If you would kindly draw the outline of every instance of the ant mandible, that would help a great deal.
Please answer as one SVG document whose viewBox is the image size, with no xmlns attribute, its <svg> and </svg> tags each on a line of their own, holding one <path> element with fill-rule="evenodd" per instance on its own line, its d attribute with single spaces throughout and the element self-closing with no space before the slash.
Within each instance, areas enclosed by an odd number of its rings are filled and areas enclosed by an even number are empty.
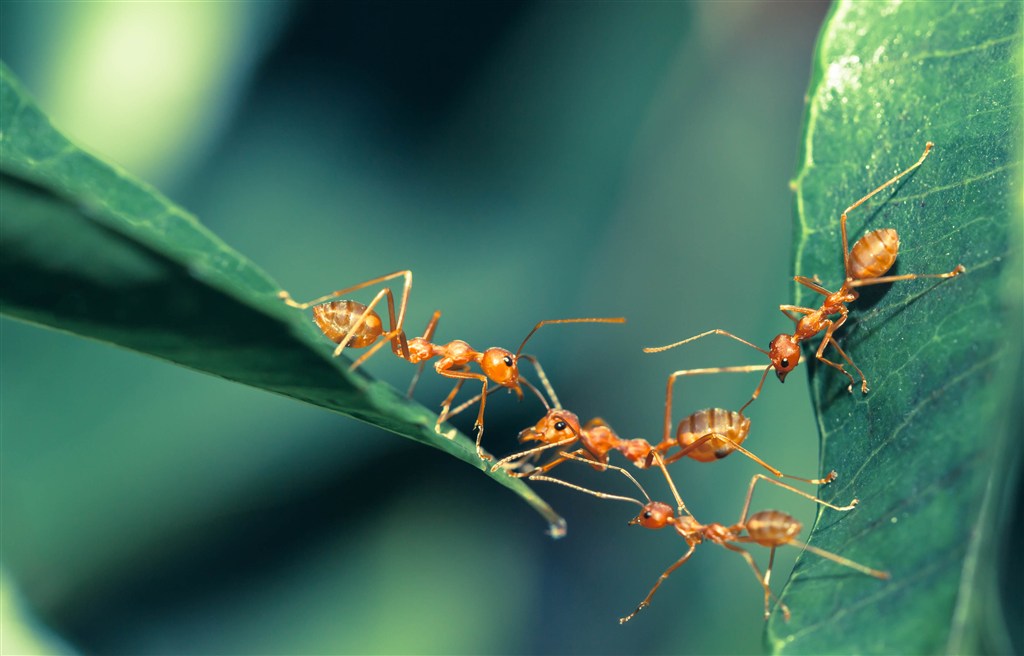
<svg viewBox="0 0 1024 656">
<path fill-rule="evenodd" d="M 838 511 L 849 511 L 858 504 L 855 498 L 848 506 L 837 506 L 776 480 L 757 473 L 751 480 L 739 521 L 729 526 L 717 523 L 701 524 L 685 506 L 659 454 L 655 453 L 654 459 L 662 470 L 677 503 L 677 510 L 662 502 L 652 501 L 642 486 L 624 469 L 611 465 L 605 465 L 623 473 L 640 489 L 646 499 L 646 504 L 634 498 L 603 493 L 545 476 L 539 476 L 534 479 L 559 484 L 604 499 L 627 501 L 641 506 L 641 512 L 628 523 L 654 530 L 670 526 L 686 541 L 688 548 L 685 554 L 662 573 L 650 591 L 633 612 L 619 620 L 620 624 L 626 623 L 647 607 L 662 583 L 691 557 L 698 545 L 705 541 L 713 543 L 741 555 L 751 568 L 764 593 L 765 620 L 769 617 L 771 599 L 776 598 L 786 621 L 792 617 L 788 607 L 775 596 L 770 587 L 770 580 L 776 548 L 786 545 L 807 550 L 814 554 L 878 579 L 887 580 L 891 578 L 888 572 L 873 569 L 796 539 L 802 528 L 801 523 L 788 514 L 775 510 L 760 511 L 748 516 L 751 500 L 756 484 L 760 481 L 769 482 L 817 503 Z M 769 563 L 763 575 L 748 550 L 738 545 L 752 543 L 770 548 Z M 588 462 L 570 454 L 562 453 L 566 458 Z"/>
<path fill-rule="evenodd" d="M 553 324 L 580 323 L 624 323 L 626 318 L 580 318 L 545 320 L 537 323 L 514 353 L 497 346 L 478 352 L 463 340 L 454 340 L 444 344 L 436 344 L 431 341 L 441 315 L 440 311 L 435 311 L 422 336 L 408 339 L 403 328 L 404 317 L 412 282 L 411 271 L 405 270 L 379 277 L 326 295 L 305 303 L 296 303 L 286 291 L 279 292 L 279 297 L 292 307 L 303 309 L 313 306 L 314 318 L 324 334 L 338 344 L 333 356 L 339 356 L 346 347 L 373 347 L 353 363 L 351 369 L 357 368 L 378 350 L 385 342 L 390 341 L 395 355 L 413 364 L 423 365 L 428 360 L 438 358 L 433 367 L 438 374 L 458 381 L 441 405 L 442 409 L 435 424 L 435 431 L 441 433 L 440 426 L 449 416 L 452 402 L 466 380 L 479 380 L 482 385 L 478 415 L 474 427 L 477 433 L 476 446 L 478 456 L 486 461 L 492 458 L 482 450 L 483 421 L 489 381 L 513 391 L 522 399 L 518 363 L 522 350 L 530 338 L 543 326 Z M 400 276 L 405 280 L 397 318 L 394 309 L 394 296 L 389 288 L 382 289 L 368 306 L 347 300 L 324 303 L 328 300 Z M 387 299 L 390 323 L 388 332 L 383 332 L 382 321 L 374 308 L 383 298 Z M 468 367 L 475 362 L 483 373 L 471 372 Z"/>
<path fill-rule="evenodd" d="M 561 454 L 540 466 L 528 470 L 514 471 L 525 459 L 531 459 L 548 450 L 567 447 L 579 440 L 581 447 L 571 453 L 589 461 L 596 470 L 608 464 L 610 451 L 617 450 L 640 469 L 649 467 L 656 452 L 662 457 L 675 447 L 681 449 L 663 461 L 669 465 L 687 456 L 701 462 L 714 462 L 737 450 L 778 477 L 790 478 L 811 484 L 828 484 L 836 478 L 835 470 L 822 479 L 810 479 L 784 474 L 742 446 L 749 435 L 751 421 L 741 413 L 718 408 L 710 408 L 693 413 L 680 421 L 672 436 L 672 403 L 674 380 L 688 372 L 677 372 L 670 375 L 667 382 L 663 436 L 660 444 L 654 445 L 641 438 L 623 439 L 602 418 L 594 418 L 582 426 L 577 415 L 562 408 L 544 372 L 538 367 L 538 376 L 554 405 L 535 425 L 519 432 L 519 442 L 537 441 L 542 445 L 506 456 L 492 467 L 492 471 L 505 467 L 513 477 L 529 477 L 545 474 L 566 460 Z"/>
<path fill-rule="evenodd" d="M 836 330 L 847 321 L 849 311 L 847 306 L 859 297 L 858 288 L 873 285 L 920 278 L 951 278 L 965 272 L 966 268 L 960 263 L 949 273 L 886 275 L 895 262 L 899 247 L 897 230 L 889 228 L 868 232 L 855 243 L 852 249 L 848 248 L 846 222 L 850 212 L 921 165 L 934 147 L 933 142 L 927 142 L 923 153 L 915 163 L 860 199 L 845 210 L 840 218 L 845 279 L 839 291 L 831 292 L 821 286 L 818 280 L 796 275 L 793 280 L 826 297 L 819 308 L 810 308 L 793 305 L 779 305 L 780 310 L 796 324 L 793 334 L 779 334 L 771 342 L 767 351 L 725 330 L 715 329 L 666 346 L 643 348 L 644 353 L 653 353 L 668 350 L 713 334 L 729 337 L 765 354 L 770 360 L 752 397 L 742 408 L 749 406 L 759 395 L 769 371 L 774 370 L 781 382 L 800 362 L 800 342 L 810 339 L 824 330 L 825 334 L 815 354 L 816 359 L 839 371 L 850 380 L 848 391 L 852 392 L 855 380 L 842 364 L 826 359 L 822 353 L 830 343 L 845 362 L 855 369 L 861 380 L 861 390 L 865 395 L 869 390 L 866 377 L 833 337 Z M 759 370 L 763 365 L 752 365 L 747 367 L 732 367 L 691 370 L 678 374 L 687 375 Z M 828 317 L 837 314 L 838 318 L 833 320 Z"/>
</svg>

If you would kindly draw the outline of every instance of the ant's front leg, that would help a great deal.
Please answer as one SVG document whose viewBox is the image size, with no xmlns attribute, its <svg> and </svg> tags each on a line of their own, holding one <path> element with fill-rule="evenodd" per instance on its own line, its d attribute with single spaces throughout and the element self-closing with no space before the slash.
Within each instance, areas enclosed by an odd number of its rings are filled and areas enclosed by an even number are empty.
<svg viewBox="0 0 1024 656">
<path fill-rule="evenodd" d="M 480 407 L 474 427 L 476 431 L 476 448 L 478 456 L 483 460 L 488 461 L 494 459 L 491 455 L 484 452 L 481 446 L 481 441 L 484 428 L 484 423 L 483 419 L 488 390 L 488 380 L 487 376 L 473 372 L 451 369 L 447 367 L 453 366 L 442 358 L 435 367 L 437 373 L 443 376 L 455 379 L 458 381 L 452 391 L 445 400 L 435 428 L 439 432 L 440 425 L 448 416 L 448 412 L 452 401 L 465 380 L 479 380 L 482 384 L 482 389 L 480 395 Z"/>
<path fill-rule="evenodd" d="M 842 365 L 831 361 L 823 357 L 823 352 L 826 346 L 831 343 L 835 349 L 848 364 L 855 369 L 861 379 L 861 388 L 863 394 L 867 394 L 869 390 L 866 378 L 863 373 L 839 345 L 832 335 L 838 328 L 844 324 L 848 316 L 848 312 L 843 312 L 838 320 L 826 322 L 827 328 L 825 335 L 816 353 L 816 358 L 821 361 L 835 368 L 844 374 L 850 381 L 848 388 L 848 392 L 852 393 L 853 387 L 855 380 L 845 369 Z"/>
</svg>

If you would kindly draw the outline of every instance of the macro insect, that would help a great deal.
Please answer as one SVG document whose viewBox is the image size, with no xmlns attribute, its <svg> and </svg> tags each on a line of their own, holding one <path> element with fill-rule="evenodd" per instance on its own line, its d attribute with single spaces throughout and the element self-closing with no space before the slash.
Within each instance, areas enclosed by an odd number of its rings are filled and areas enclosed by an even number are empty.
<svg viewBox="0 0 1024 656">
<path fill-rule="evenodd" d="M 845 278 L 841 288 L 834 292 L 825 289 L 816 277 L 795 276 L 794 281 L 825 297 L 822 304 L 816 308 L 784 304 L 778 308 L 795 323 L 793 334 L 782 333 L 776 336 L 765 350 L 725 330 L 714 329 L 666 346 L 643 348 L 646 353 L 662 352 L 716 334 L 731 338 L 765 354 L 771 362 L 764 369 L 761 379 L 751 398 L 742 408 L 741 412 L 757 398 L 770 371 L 774 370 L 779 380 L 784 382 L 785 378 L 800 362 L 800 344 L 824 331 L 824 335 L 815 354 L 816 359 L 840 372 L 850 380 L 848 391 L 852 392 L 855 380 L 842 363 L 827 359 L 823 353 L 830 344 L 843 360 L 855 370 L 860 379 L 862 394 L 870 391 L 866 377 L 835 339 L 834 334 L 847 320 L 849 312 L 848 305 L 859 298 L 858 288 L 867 286 L 923 278 L 951 278 L 967 271 L 961 263 L 948 273 L 885 275 L 895 263 L 899 248 L 899 238 L 896 229 L 887 228 L 869 231 L 849 249 L 846 225 L 849 213 L 920 166 L 932 150 L 935 144 L 928 142 L 923 153 L 915 163 L 851 205 L 841 214 L 840 222 Z M 760 370 L 763 365 L 712 368 L 680 372 L 680 375 L 708 374 Z"/>
<path fill-rule="evenodd" d="M 888 572 L 870 568 L 796 539 L 802 529 L 801 523 L 791 516 L 781 511 L 769 510 L 749 513 L 753 493 L 758 482 L 765 481 L 783 488 L 821 505 L 840 511 L 849 511 L 857 505 L 856 499 L 846 506 L 837 506 L 774 479 L 758 474 L 751 479 L 739 520 L 730 526 L 718 523 L 701 524 L 686 507 L 659 454 L 655 454 L 654 459 L 665 476 L 677 504 L 675 511 L 669 504 L 651 500 L 644 488 L 625 469 L 612 465 L 604 465 L 625 474 L 640 490 L 646 499 L 646 503 L 634 498 L 604 493 L 546 476 L 539 476 L 532 479 L 559 484 L 604 499 L 627 501 L 639 505 L 642 511 L 628 523 L 655 530 L 671 526 L 687 545 L 687 552 L 663 572 L 647 595 L 630 614 L 619 619 L 620 624 L 628 622 L 651 603 L 652 598 L 664 581 L 677 569 L 690 559 L 698 545 L 705 542 L 713 543 L 738 554 L 748 563 L 764 593 L 764 617 L 769 618 L 772 598 L 776 600 L 786 621 L 792 617 L 789 608 L 776 597 L 769 586 L 776 549 L 782 546 L 790 546 L 801 549 L 878 579 L 887 580 L 891 578 Z M 756 544 L 770 549 L 768 566 L 763 574 L 749 551 L 741 545 Z M 581 458 L 564 453 L 565 458 L 588 462 Z"/>
<path fill-rule="evenodd" d="M 700 410 L 682 419 L 672 434 L 672 410 L 674 381 L 682 372 L 673 373 L 667 380 L 664 420 L 664 431 L 661 442 L 655 445 L 641 438 L 623 439 L 602 418 L 594 418 L 581 426 L 577 415 L 562 408 L 546 376 L 539 370 L 540 380 L 555 407 L 547 406 L 547 412 L 535 425 L 519 432 L 519 442 L 540 442 L 541 445 L 512 454 L 494 464 L 492 471 L 505 467 L 513 477 L 525 477 L 545 474 L 566 460 L 563 455 L 557 455 L 541 466 L 524 468 L 524 464 L 546 451 L 570 446 L 578 441 L 581 446 L 570 454 L 589 461 L 596 470 L 608 464 L 610 451 L 618 451 L 640 469 L 650 467 L 656 451 L 667 465 L 686 457 L 702 462 L 711 462 L 722 459 L 737 450 L 778 477 L 790 478 L 812 484 L 827 484 L 835 479 L 837 473 L 833 471 L 822 479 L 810 479 L 785 474 L 740 445 L 749 437 L 751 421 L 741 413 L 718 408 Z M 668 455 L 675 447 L 680 450 Z"/>
<path fill-rule="evenodd" d="M 441 411 L 435 424 L 435 431 L 441 433 L 440 427 L 450 415 L 450 408 L 463 383 L 468 380 L 480 381 L 482 388 L 479 397 L 479 410 L 475 424 L 477 453 L 481 459 L 492 459 L 482 450 L 481 443 L 489 382 L 511 390 L 522 399 L 518 361 L 527 341 L 543 326 L 555 324 L 582 323 L 624 323 L 626 318 L 578 318 L 545 320 L 536 324 L 514 353 L 498 346 L 479 351 L 460 339 L 441 344 L 431 341 L 442 313 L 436 310 L 421 337 L 407 338 L 403 326 L 407 302 L 412 282 L 411 271 L 405 270 L 379 277 L 326 295 L 305 303 L 296 303 L 286 291 L 279 292 L 279 297 L 291 307 L 306 309 L 312 306 L 315 321 L 325 335 L 338 344 L 333 356 L 339 356 L 346 347 L 361 348 L 370 347 L 369 351 L 354 362 L 350 368 L 357 368 L 389 341 L 396 356 L 411 363 L 423 366 L 428 360 L 435 359 L 434 368 L 437 374 L 458 381 L 441 404 Z M 393 293 L 389 288 L 382 289 L 368 305 L 346 300 L 324 301 L 402 276 L 405 281 L 396 318 Z M 383 322 L 374 308 L 386 297 L 390 321 L 388 332 L 383 332 Z M 480 374 L 469 369 L 474 363 L 481 369 Z M 413 385 L 420 374 L 418 370 Z"/>
</svg>

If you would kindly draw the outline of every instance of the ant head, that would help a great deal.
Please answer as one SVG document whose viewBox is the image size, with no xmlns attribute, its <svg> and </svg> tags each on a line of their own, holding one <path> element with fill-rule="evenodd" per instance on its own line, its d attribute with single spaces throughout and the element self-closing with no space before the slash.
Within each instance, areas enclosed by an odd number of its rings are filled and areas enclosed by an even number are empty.
<svg viewBox="0 0 1024 656">
<path fill-rule="evenodd" d="M 652 501 L 645 505 L 639 515 L 629 522 L 630 525 L 640 524 L 642 527 L 652 529 L 660 529 L 675 521 L 675 516 L 673 508 L 665 503 Z"/>
<path fill-rule="evenodd" d="M 578 417 L 573 413 L 560 409 L 552 409 L 532 427 L 523 430 L 519 435 L 519 441 L 539 441 L 544 443 L 551 444 L 562 441 L 574 436 L 579 436 L 581 432 Z"/>
<path fill-rule="evenodd" d="M 798 343 L 792 335 L 780 334 L 771 341 L 769 348 L 769 356 L 778 378 L 782 382 L 784 382 L 786 375 L 790 372 L 799 364 L 800 356 L 800 349 Z"/>
<path fill-rule="evenodd" d="M 480 366 L 487 377 L 499 385 L 519 391 L 519 373 L 516 355 L 505 349 L 493 347 L 488 349 L 483 353 Z"/>
</svg>

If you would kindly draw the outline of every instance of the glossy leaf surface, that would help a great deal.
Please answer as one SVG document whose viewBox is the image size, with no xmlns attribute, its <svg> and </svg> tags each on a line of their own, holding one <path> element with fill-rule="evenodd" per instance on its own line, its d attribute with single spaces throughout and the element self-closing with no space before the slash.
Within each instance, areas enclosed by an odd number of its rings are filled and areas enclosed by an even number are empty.
<svg viewBox="0 0 1024 656">
<path fill-rule="evenodd" d="M 452 441 L 433 432 L 436 413 L 410 401 L 387 384 L 348 371 L 348 360 L 331 358 L 331 346 L 312 325 L 309 314 L 285 307 L 276 296 L 280 288 L 266 273 L 210 233 L 193 217 L 145 185 L 78 149 L 56 130 L 4 66 L 0 73 L 0 192 L 3 196 L 0 273 L 3 312 L 10 316 L 146 353 L 187 367 L 291 397 L 352 417 L 442 450 L 486 471 L 467 437 L 459 435 Z M 542 514 L 557 535 L 562 520 L 521 481 L 486 472 L 517 493 Z M 365 274 L 352 272 L 353 280 Z"/>
<path fill-rule="evenodd" d="M 845 502 L 856 496 L 861 506 L 849 513 L 821 512 L 810 539 L 813 544 L 866 565 L 891 571 L 892 581 L 877 581 L 805 552 L 781 598 L 794 612 L 788 624 L 775 612 L 766 633 L 769 647 L 778 653 L 971 653 L 983 648 L 1001 650 L 1000 611 L 992 593 L 1001 496 L 1019 439 L 1011 434 L 1011 403 L 1020 363 L 1021 273 L 1021 3 L 886 3 L 840 2 L 835 6 L 820 35 L 809 94 L 800 169 L 796 181 L 796 275 L 819 276 L 827 289 L 837 290 L 843 277 L 839 216 L 842 210 L 917 160 L 929 140 L 935 149 L 920 168 L 849 214 L 850 245 L 869 229 L 895 228 L 900 236 L 899 258 L 891 274 L 947 272 L 962 262 L 968 274 L 947 281 L 920 280 L 864 287 L 847 323 L 835 335 L 868 380 L 870 393 L 847 392 L 848 380 L 836 371 L 813 361 L 817 338 L 804 352 L 822 440 L 822 470 L 837 469 L 840 479 L 821 491 L 823 498 Z M 797 285 L 797 304 L 819 306 L 823 296 Z M 839 361 L 839 353 L 827 348 L 825 356 Z"/>
</svg>

